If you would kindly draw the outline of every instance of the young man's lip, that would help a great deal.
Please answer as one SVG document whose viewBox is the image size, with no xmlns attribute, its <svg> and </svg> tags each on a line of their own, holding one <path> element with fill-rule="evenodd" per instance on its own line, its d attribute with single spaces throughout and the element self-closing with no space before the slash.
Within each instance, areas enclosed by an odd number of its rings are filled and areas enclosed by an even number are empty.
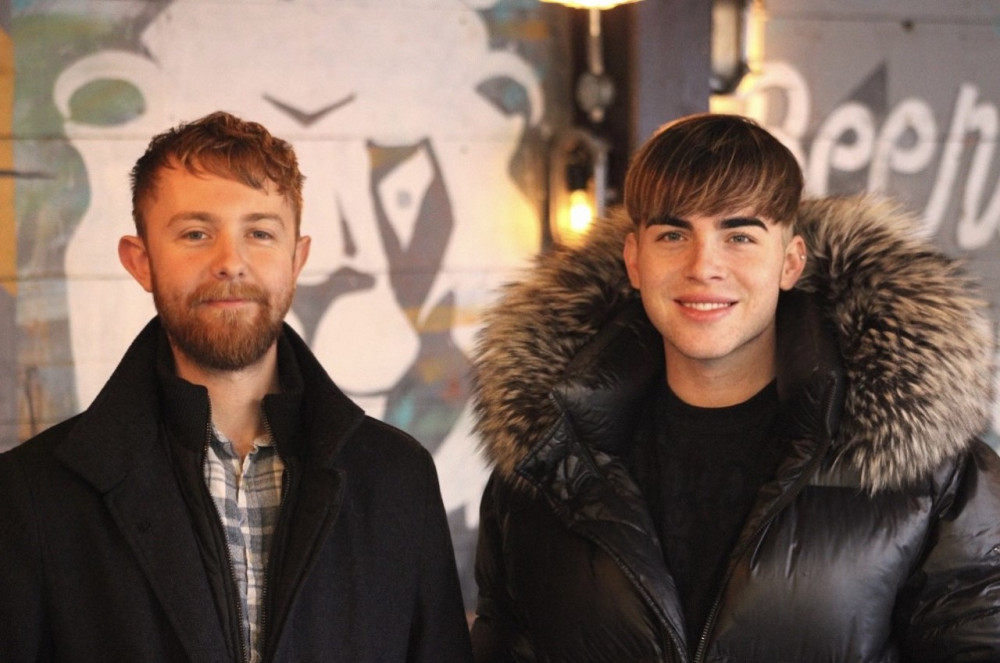
<svg viewBox="0 0 1000 663">
<path fill-rule="evenodd" d="M 737 301 L 730 298 L 708 297 L 681 297 L 674 300 L 679 304 L 683 306 L 695 306 L 699 305 L 712 306 L 717 306 L 721 307 L 734 305 Z"/>
<path fill-rule="evenodd" d="M 699 311 L 715 311 L 727 309 L 735 305 L 735 302 L 719 302 L 697 301 L 680 302 L 681 306 L 687 309 Z"/>
</svg>

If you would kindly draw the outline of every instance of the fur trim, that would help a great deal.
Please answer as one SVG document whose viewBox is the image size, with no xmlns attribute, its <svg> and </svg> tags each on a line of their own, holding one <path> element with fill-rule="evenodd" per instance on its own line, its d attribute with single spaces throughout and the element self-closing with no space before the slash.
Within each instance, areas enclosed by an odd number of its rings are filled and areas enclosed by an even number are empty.
<svg viewBox="0 0 1000 663">
<path fill-rule="evenodd" d="M 536 258 L 535 265 L 520 281 L 506 285 L 497 304 L 486 312 L 473 359 L 472 386 L 477 428 L 485 454 L 503 475 L 511 477 L 515 465 L 558 419 L 559 413 L 549 395 L 570 361 L 602 326 L 608 314 L 623 298 L 639 296 L 628 281 L 622 255 L 624 237 L 633 225 L 622 211 L 596 226 L 580 248 L 558 247 Z"/>
<path fill-rule="evenodd" d="M 922 477 L 944 460 L 968 448 L 970 439 L 985 426 L 991 402 L 993 343 L 983 304 L 972 281 L 962 274 L 958 265 L 917 235 L 919 223 L 892 202 L 871 197 L 807 200 L 800 209 L 799 229 L 811 251 L 806 271 L 797 287 L 819 294 L 835 327 L 848 385 L 836 452 L 838 461 L 858 472 L 866 489 L 895 488 Z M 633 225 L 624 213 L 616 210 L 579 248 L 560 247 L 538 257 L 521 281 L 504 286 L 497 304 L 486 313 L 473 362 L 473 394 L 478 430 L 486 456 L 502 475 L 511 476 L 517 463 L 561 416 L 549 395 L 569 363 L 624 299 L 638 297 L 628 282 L 621 253 L 624 237 Z"/>
<path fill-rule="evenodd" d="M 925 475 L 942 462 L 968 448 L 970 440 L 985 428 L 992 399 L 991 389 L 994 348 L 984 304 L 977 296 L 977 286 L 961 272 L 959 264 L 919 237 L 919 222 L 888 199 L 860 198 L 810 200 L 799 215 L 799 230 L 810 249 L 809 269 L 796 287 L 820 293 L 835 326 L 848 386 L 837 444 L 838 461 L 859 472 L 863 486 L 870 490 L 900 487 Z"/>
</svg>

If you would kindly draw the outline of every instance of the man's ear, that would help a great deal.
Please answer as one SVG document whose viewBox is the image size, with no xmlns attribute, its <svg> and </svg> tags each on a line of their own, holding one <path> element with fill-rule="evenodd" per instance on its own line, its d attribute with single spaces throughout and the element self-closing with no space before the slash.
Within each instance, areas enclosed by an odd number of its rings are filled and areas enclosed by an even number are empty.
<svg viewBox="0 0 1000 663">
<path fill-rule="evenodd" d="M 301 271 L 305 264 L 309 255 L 311 244 L 311 236 L 300 236 L 296 241 L 295 251 L 293 257 L 293 272 L 295 280 L 297 280 Z"/>
<path fill-rule="evenodd" d="M 805 243 L 801 236 L 795 234 L 785 247 L 783 266 L 780 283 L 781 290 L 789 290 L 795 285 L 805 268 L 807 261 L 807 251 Z"/>
<path fill-rule="evenodd" d="M 127 235 L 120 238 L 118 248 L 120 262 L 136 281 L 148 292 L 152 291 L 151 270 L 149 256 L 143 238 Z"/>
<path fill-rule="evenodd" d="M 626 234 L 623 252 L 623 256 L 626 268 L 631 285 L 637 290 L 641 289 L 639 271 L 637 266 L 638 258 L 638 242 L 637 231 L 633 231 Z"/>
</svg>

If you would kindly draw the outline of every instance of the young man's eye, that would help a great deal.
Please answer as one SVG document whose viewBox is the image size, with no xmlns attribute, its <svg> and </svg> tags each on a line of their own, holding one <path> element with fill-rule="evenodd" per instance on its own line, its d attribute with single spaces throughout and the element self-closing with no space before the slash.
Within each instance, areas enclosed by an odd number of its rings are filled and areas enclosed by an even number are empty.
<svg viewBox="0 0 1000 663">
<path fill-rule="evenodd" d="M 754 239 L 751 235 L 741 233 L 732 236 L 729 240 L 735 243 L 754 243 Z"/>
<path fill-rule="evenodd" d="M 681 240 L 683 237 L 682 233 L 678 231 L 668 231 L 661 233 L 657 238 L 661 241 L 665 241 L 672 242 Z"/>
<path fill-rule="evenodd" d="M 205 232 L 200 230 L 191 230 L 184 233 L 183 237 L 187 239 L 194 240 L 199 240 L 203 239 L 207 236 Z"/>
<path fill-rule="evenodd" d="M 262 230 L 253 230 L 250 234 L 253 239 L 261 240 L 265 240 L 270 239 L 273 237 L 272 233 Z"/>
</svg>

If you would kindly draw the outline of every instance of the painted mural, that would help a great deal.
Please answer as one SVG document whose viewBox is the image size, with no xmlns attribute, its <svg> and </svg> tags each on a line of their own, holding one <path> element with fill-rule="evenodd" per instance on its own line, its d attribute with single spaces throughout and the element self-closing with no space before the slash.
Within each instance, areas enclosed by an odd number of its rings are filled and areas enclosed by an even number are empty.
<svg viewBox="0 0 1000 663">
<path fill-rule="evenodd" d="M 995 3 L 974 3 L 949 8 L 946 17 L 934 2 L 895 2 L 842 8 L 843 14 L 833 13 L 821 19 L 807 11 L 816 1 L 774 2 L 775 9 L 761 18 L 759 40 L 754 50 L 762 59 L 751 64 L 752 71 L 736 95 L 713 99 L 712 109 L 747 113 L 773 131 L 796 154 L 806 173 L 807 195 L 832 195 L 868 192 L 892 196 L 923 220 L 923 232 L 951 256 L 959 257 L 978 280 L 993 312 L 994 338 L 1000 338 L 1000 185 L 1000 156 L 996 153 L 1000 130 L 1000 83 L 992 64 L 1000 55 L 1000 9 Z M 1000 450 L 1000 399 L 994 407 L 992 429 L 986 435 L 993 446 Z"/>
<path fill-rule="evenodd" d="M 134 336 L 154 313 L 151 299 L 119 266 L 116 249 L 119 236 L 132 233 L 128 172 L 154 133 L 220 108 L 260 122 L 295 146 L 305 178 L 303 232 L 312 236 L 312 250 L 288 322 L 304 336 L 338 385 L 371 414 L 409 431 L 435 455 L 467 597 L 474 591 L 471 572 L 479 500 L 486 476 L 472 437 L 465 376 L 479 312 L 493 298 L 495 288 L 540 247 L 542 192 L 531 183 L 544 180 L 534 146 L 546 111 L 541 76 L 546 35 L 529 29 L 537 4 L 487 0 L 376 0 L 322 3 L 295 0 L 132 2 L 14 2 L 13 21 L 18 83 L 14 118 L 18 169 L 37 176 L 19 180 L 16 201 L 20 255 L 17 284 L 19 440 L 80 410 L 94 398 Z"/>
</svg>

